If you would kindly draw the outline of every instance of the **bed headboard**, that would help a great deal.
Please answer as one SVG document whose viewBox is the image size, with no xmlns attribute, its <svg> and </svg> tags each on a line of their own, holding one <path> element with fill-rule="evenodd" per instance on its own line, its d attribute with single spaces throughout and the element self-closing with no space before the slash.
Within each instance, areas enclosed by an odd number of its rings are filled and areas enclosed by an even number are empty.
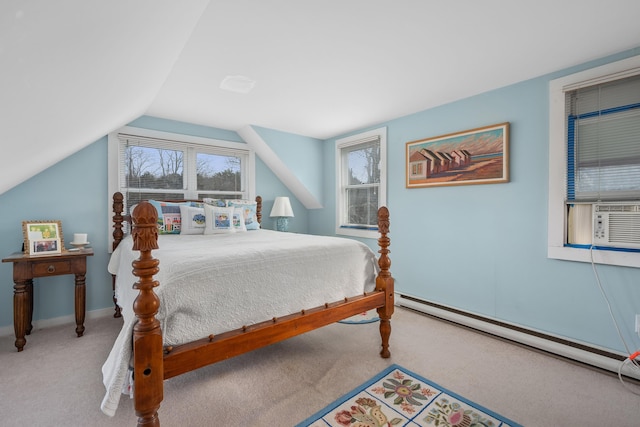
<svg viewBox="0 0 640 427">
<path fill-rule="evenodd" d="M 113 241 L 112 248 L 114 251 L 125 236 L 125 223 L 131 226 L 132 216 L 124 213 L 124 197 L 122 193 L 116 192 L 113 196 L 113 202 L 112 206 L 113 212 Z M 262 200 L 261 196 L 256 196 L 255 200 L 256 202 L 256 215 L 258 223 L 261 223 L 262 215 L 261 208 L 262 210 Z M 166 202 L 203 202 L 199 200 L 170 200 Z M 128 230 L 132 229 L 128 226 Z"/>
</svg>

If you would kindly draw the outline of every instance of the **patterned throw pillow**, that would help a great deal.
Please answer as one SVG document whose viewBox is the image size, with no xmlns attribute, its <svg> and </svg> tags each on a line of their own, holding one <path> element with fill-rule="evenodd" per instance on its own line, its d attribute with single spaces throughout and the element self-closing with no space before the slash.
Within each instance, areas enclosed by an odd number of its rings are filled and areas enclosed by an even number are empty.
<svg viewBox="0 0 640 427">
<path fill-rule="evenodd" d="M 236 232 L 233 223 L 233 219 L 234 207 L 218 207 L 205 204 L 204 208 L 205 212 L 205 219 L 206 223 L 204 233 L 205 235 L 210 234 L 215 234 L 231 233 Z"/>
<path fill-rule="evenodd" d="M 203 234 L 205 229 L 206 223 L 205 211 L 204 208 L 188 206 L 180 206 L 181 220 L 181 230 L 180 234 L 183 235 Z"/>
<path fill-rule="evenodd" d="M 233 209 L 233 226 L 236 232 L 243 232 L 247 231 L 246 225 L 245 224 L 243 208 L 235 207 Z"/>
<path fill-rule="evenodd" d="M 189 205 L 189 202 L 162 202 L 154 200 L 149 200 L 150 204 L 155 207 L 158 214 L 158 234 L 180 234 L 181 230 L 181 218 L 180 205 Z"/>
<path fill-rule="evenodd" d="M 204 198 L 203 199 L 203 203 L 206 204 L 219 207 L 227 207 L 228 205 L 226 200 L 224 199 Z"/>
<path fill-rule="evenodd" d="M 255 230 L 260 229 L 260 225 L 257 219 L 257 202 L 253 201 L 245 200 L 228 200 L 228 205 L 231 206 L 241 208 L 244 216 L 245 226 L 247 230 Z"/>
</svg>

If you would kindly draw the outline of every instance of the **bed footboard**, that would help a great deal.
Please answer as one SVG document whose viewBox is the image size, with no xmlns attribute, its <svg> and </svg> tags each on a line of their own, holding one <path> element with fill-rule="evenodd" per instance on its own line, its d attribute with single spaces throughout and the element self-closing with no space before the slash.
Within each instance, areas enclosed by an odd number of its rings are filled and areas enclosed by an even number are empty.
<svg viewBox="0 0 640 427">
<path fill-rule="evenodd" d="M 337 321 L 370 309 L 376 309 L 380 318 L 380 331 L 382 342 L 380 354 L 384 359 L 389 357 L 390 320 L 394 310 L 394 280 L 390 274 L 389 244 L 389 212 L 386 207 L 379 208 L 378 215 L 380 256 L 378 260 L 380 271 L 376 279 L 376 287 L 374 291 L 290 315 L 231 331 L 173 348 L 163 348 L 162 330 L 156 316 L 161 302 L 153 289 L 160 284 L 153 277 L 159 270 L 159 261 L 152 256 L 152 250 L 157 248 L 157 210 L 148 202 L 140 202 L 133 212 L 133 249 L 140 251 L 140 256 L 133 264 L 133 274 L 140 279 L 133 285 L 139 292 L 132 307 L 138 320 L 134 327 L 133 345 L 134 359 L 134 404 L 139 426 L 159 426 L 158 410 L 163 399 L 163 383 L 164 379 L 283 340 Z"/>
</svg>

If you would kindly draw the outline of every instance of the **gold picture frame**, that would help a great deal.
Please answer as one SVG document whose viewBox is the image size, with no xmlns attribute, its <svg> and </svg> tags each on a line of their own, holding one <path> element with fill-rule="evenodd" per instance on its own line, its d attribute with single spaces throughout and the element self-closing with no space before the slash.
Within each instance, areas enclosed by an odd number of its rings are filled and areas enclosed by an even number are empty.
<svg viewBox="0 0 640 427">
<path fill-rule="evenodd" d="M 503 183 L 509 182 L 509 122 L 493 125 L 406 143 L 406 188 L 412 188 L 438 186 Z"/>
<path fill-rule="evenodd" d="M 64 241 L 61 220 L 23 220 L 22 224 L 24 244 L 24 253 L 31 255 L 42 255 L 59 254 L 63 251 Z"/>
</svg>

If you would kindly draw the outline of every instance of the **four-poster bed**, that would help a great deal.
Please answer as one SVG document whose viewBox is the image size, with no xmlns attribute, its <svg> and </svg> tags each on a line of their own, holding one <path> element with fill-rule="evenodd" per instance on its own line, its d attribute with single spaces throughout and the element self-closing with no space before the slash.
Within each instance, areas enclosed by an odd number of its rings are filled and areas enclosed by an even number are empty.
<svg viewBox="0 0 640 427">
<path fill-rule="evenodd" d="M 382 346 L 380 354 L 384 359 L 389 357 L 390 320 L 394 309 L 394 281 L 389 270 L 391 263 L 389 257 L 389 212 L 385 206 L 378 210 L 379 240 L 379 259 L 373 255 L 373 264 L 363 263 L 362 269 L 338 248 L 331 268 L 322 266 L 321 259 L 329 256 L 326 249 L 318 255 L 312 254 L 306 268 L 322 268 L 324 278 L 313 269 L 308 277 L 313 289 L 304 292 L 316 291 L 317 287 L 311 276 L 319 276 L 320 281 L 331 281 L 336 274 L 352 274 L 340 272 L 340 260 L 344 259 L 344 270 L 363 270 L 363 274 L 372 276 L 370 289 L 358 294 L 354 293 L 306 308 L 287 311 L 285 315 L 263 316 L 259 322 L 250 319 L 240 327 L 216 333 L 203 334 L 197 339 L 171 344 L 171 333 L 163 335 L 179 316 L 163 312 L 164 306 L 172 306 L 168 284 L 157 277 L 168 277 L 180 262 L 173 260 L 168 252 L 182 236 L 162 236 L 162 245 L 158 243 L 158 212 L 151 203 L 141 202 L 133 209 L 131 233 L 129 245 L 138 258 L 131 263 L 133 275 L 138 278 L 133 286 L 136 295 L 132 312 L 122 305 L 126 325 L 129 316 L 131 329 L 124 327 L 120 337 L 132 350 L 134 402 L 139 426 L 159 426 L 158 410 L 163 399 L 163 380 L 272 344 L 375 308 L 379 314 Z M 298 256 L 297 239 L 305 236 L 266 230 L 244 232 L 234 239 L 251 239 L 252 264 L 259 265 L 259 258 L 275 253 L 277 258 L 265 261 L 277 280 L 284 275 L 291 264 L 300 264 L 297 258 L 287 264 L 289 257 Z M 122 194 L 116 193 L 114 197 L 114 249 L 124 245 L 123 223 L 130 219 L 123 214 Z M 320 241 L 319 246 L 349 241 L 359 246 L 359 251 L 365 245 L 354 240 L 322 236 L 307 236 Z M 283 256 L 274 241 L 275 237 L 284 237 L 283 245 L 297 254 Z M 235 247 L 231 237 L 217 235 L 212 239 L 226 248 Z M 284 290 L 287 294 L 305 286 L 306 280 L 298 275 L 298 282 Z M 270 286 L 266 281 L 243 295 L 261 292 Z M 238 279 L 216 269 L 214 280 L 221 277 Z M 195 238 L 204 236 L 185 236 L 194 247 L 200 244 Z M 315 300 L 304 297 L 291 303 L 304 307 L 302 299 L 308 302 Z M 257 197 L 257 218 L 261 219 L 261 199 Z M 128 357 L 130 353 L 125 350 L 118 354 L 112 350 L 115 356 Z M 369 253 L 357 255 L 355 259 L 369 259 Z M 186 277 L 185 282 L 191 279 L 189 273 L 180 273 L 179 277 Z M 225 324 L 224 319 L 216 318 L 213 322 Z M 263 242 L 268 250 L 257 249 Z M 272 302 L 259 295 L 266 305 Z M 248 282 L 255 281 L 248 271 Z M 252 309 L 238 309 L 247 312 L 257 311 Z M 264 276 L 264 271 L 260 270 L 255 274 Z M 326 291 L 328 295 L 335 295 L 335 291 Z M 276 290 L 274 299 L 281 299 Z M 233 306 L 233 295 L 228 305 Z M 154 257 L 157 252 L 162 260 Z M 197 324 L 204 323 L 200 317 Z M 185 312 L 184 307 L 176 312 Z M 167 258 L 167 264 L 160 263 Z M 347 281 L 354 279 L 347 275 Z M 180 290 L 186 288 L 180 283 Z M 222 263 L 217 261 L 206 264 Z"/>
</svg>

